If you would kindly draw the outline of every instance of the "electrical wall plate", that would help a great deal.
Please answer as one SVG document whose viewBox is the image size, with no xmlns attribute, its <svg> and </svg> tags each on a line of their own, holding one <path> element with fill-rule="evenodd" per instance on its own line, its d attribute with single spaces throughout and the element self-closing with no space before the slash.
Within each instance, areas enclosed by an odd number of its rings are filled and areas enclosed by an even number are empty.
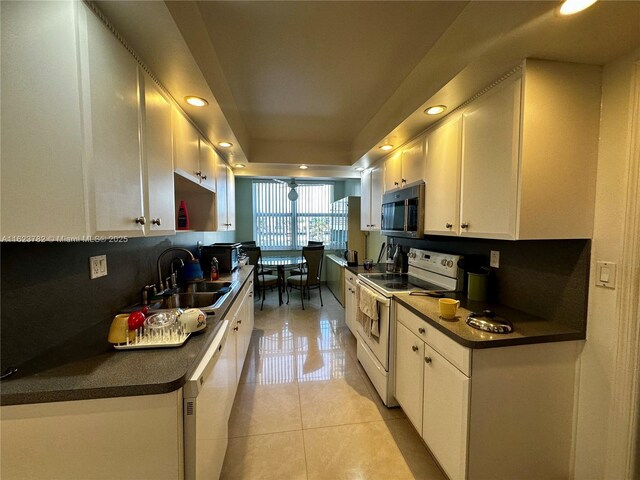
<svg viewBox="0 0 640 480">
<path fill-rule="evenodd" d="M 499 268 L 499 262 L 500 252 L 491 250 L 490 253 L 490 267 L 495 268 Z"/>
<path fill-rule="evenodd" d="M 597 261 L 596 264 L 595 285 L 598 286 L 614 289 L 616 282 L 616 270 L 617 264 L 613 262 L 603 261 Z"/>
<path fill-rule="evenodd" d="M 95 256 L 89 258 L 90 270 L 90 278 L 93 279 L 105 276 L 107 275 L 107 260 L 106 255 L 101 255 Z"/>
</svg>

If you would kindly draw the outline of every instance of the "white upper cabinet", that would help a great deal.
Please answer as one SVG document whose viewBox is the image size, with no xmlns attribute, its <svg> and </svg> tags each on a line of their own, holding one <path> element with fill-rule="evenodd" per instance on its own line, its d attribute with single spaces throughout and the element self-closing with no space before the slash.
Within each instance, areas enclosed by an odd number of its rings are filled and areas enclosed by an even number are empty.
<svg viewBox="0 0 640 480">
<path fill-rule="evenodd" d="M 175 233 L 175 221 L 174 184 L 171 131 L 171 105 L 151 78 L 145 73 L 141 71 L 142 89 L 144 103 L 143 116 L 143 154 L 145 170 L 145 203 L 146 231 L 147 235 L 166 235 Z"/>
<path fill-rule="evenodd" d="M 516 219 L 520 100 L 520 79 L 499 86 L 478 100 L 463 115 L 463 165 L 462 169 L 461 230 L 463 235 L 510 239 L 515 237 Z"/>
<path fill-rule="evenodd" d="M 457 115 L 430 132 L 427 137 L 427 149 L 426 174 L 427 184 L 425 190 L 425 233 L 439 235 L 459 234 L 460 178 L 461 144 L 461 116 Z"/>
<path fill-rule="evenodd" d="M 592 236 L 600 101 L 600 67 L 538 60 L 525 60 L 522 69 L 465 107 L 457 117 L 447 120 L 429 132 L 426 172 L 425 232 L 429 234 L 517 240 L 588 238 Z"/>
<path fill-rule="evenodd" d="M 397 188 L 401 188 L 407 185 L 424 179 L 425 173 L 425 136 L 423 135 L 392 153 L 384 161 L 384 192 L 389 191 Z"/>
<path fill-rule="evenodd" d="M 381 165 L 376 165 L 362 172 L 361 181 L 361 230 L 366 231 L 371 231 L 380 230 L 381 226 L 380 222 L 381 218 L 381 208 L 383 185 L 383 169 Z"/>
<path fill-rule="evenodd" d="M 216 231 L 230 231 L 235 230 L 235 177 L 231 168 L 220 159 L 217 165 L 216 203 L 217 215 L 217 220 Z"/>
<path fill-rule="evenodd" d="M 81 56 L 83 91 L 83 109 L 85 117 L 85 136 L 87 157 L 88 202 L 92 232 L 98 235 L 113 234 L 132 236 L 142 236 L 145 222 L 143 207 L 142 176 L 139 124 L 138 63 L 116 38 L 90 10 L 81 9 L 81 25 L 86 22 L 86 38 L 82 39 L 83 31 L 81 27 Z"/>
<path fill-rule="evenodd" d="M 214 192 L 216 191 L 216 166 L 218 162 L 222 161 L 215 150 L 201 138 L 200 140 L 199 161 L 199 176 L 201 184 L 210 190 Z"/>
<path fill-rule="evenodd" d="M 81 5 L 74 2 L 0 2 L 1 38 L 1 52 L 0 56 L 2 76 L 1 89 L 2 118 L 1 165 L 1 235 L 8 240 L 17 236 L 43 236 L 55 240 L 60 236 L 81 236 L 87 233 L 85 207 L 82 120 L 80 105 L 80 85 L 77 65 L 78 43 L 75 17 Z M 45 18 L 47 28 L 42 28 Z"/>
<path fill-rule="evenodd" d="M 384 192 L 389 191 L 401 187 L 402 173 L 401 159 L 402 155 L 401 150 L 397 150 L 384 159 Z"/>
<path fill-rule="evenodd" d="M 173 140 L 174 162 L 175 172 L 196 183 L 200 183 L 200 135 L 192 123 L 176 108 L 172 109 L 173 129 Z"/>
</svg>

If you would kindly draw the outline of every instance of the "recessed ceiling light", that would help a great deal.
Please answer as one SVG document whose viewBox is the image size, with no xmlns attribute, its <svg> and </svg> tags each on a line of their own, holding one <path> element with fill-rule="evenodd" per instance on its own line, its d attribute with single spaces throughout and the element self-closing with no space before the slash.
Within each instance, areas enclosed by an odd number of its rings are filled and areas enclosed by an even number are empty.
<svg viewBox="0 0 640 480">
<path fill-rule="evenodd" d="M 387 151 L 392 149 L 393 147 L 393 145 L 389 144 L 385 144 L 379 147 L 379 148 L 384 151 Z"/>
<path fill-rule="evenodd" d="M 243 164 L 236 164 L 235 163 L 234 168 L 245 168 L 245 165 Z"/>
<path fill-rule="evenodd" d="M 200 97 L 194 96 L 186 96 L 185 99 L 186 102 L 193 106 L 199 107 L 203 107 L 207 105 L 208 105 L 208 101 Z"/>
<path fill-rule="evenodd" d="M 301 165 L 300 164 L 299 169 L 305 170 L 308 169 L 308 166 L 306 165 Z"/>
<path fill-rule="evenodd" d="M 355 170 L 360 172 L 365 170 L 364 169 L 363 167 L 362 167 L 356 167 Z"/>
<path fill-rule="evenodd" d="M 426 109 L 425 109 L 424 113 L 428 115 L 437 115 L 442 113 L 446 110 L 446 106 L 442 105 L 434 105 L 436 106 L 431 106 Z"/>
<path fill-rule="evenodd" d="M 594 4 L 598 0 L 565 0 L 560 9 L 560 14 L 565 15 L 571 15 L 579 12 L 589 7 Z"/>
<path fill-rule="evenodd" d="M 224 148 L 228 148 L 232 146 L 233 146 L 233 144 L 229 142 L 219 142 L 218 144 L 219 146 Z"/>
</svg>

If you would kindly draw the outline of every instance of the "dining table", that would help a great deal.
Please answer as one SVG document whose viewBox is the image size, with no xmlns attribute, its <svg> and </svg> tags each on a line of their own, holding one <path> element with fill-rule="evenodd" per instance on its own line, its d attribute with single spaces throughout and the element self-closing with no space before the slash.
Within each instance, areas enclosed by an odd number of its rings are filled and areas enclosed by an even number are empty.
<svg viewBox="0 0 640 480">
<path fill-rule="evenodd" d="M 302 257 L 302 253 L 282 255 L 270 256 L 262 256 L 259 263 L 263 270 L 267 270 L 276 266 L 278 281 L 278 287 L 279 305 L 283 305 L 283 293 L 286 286 L 285 272 L 291 270 L 302 267 L 307 261 Z"/>
</svg>

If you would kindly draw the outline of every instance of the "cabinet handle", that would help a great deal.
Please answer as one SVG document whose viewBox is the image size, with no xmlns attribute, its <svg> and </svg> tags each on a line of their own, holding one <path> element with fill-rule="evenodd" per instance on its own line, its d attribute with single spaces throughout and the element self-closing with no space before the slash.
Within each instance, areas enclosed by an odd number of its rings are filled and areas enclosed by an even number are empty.
<svg viewBox="0 0 640 480">
<path fill-rule="evenodd" d="M 419 349 L 416 345 L 412 345 L 412 351 L 417 352 Z"/>
<path fill-rule="evenodd" d="M 200 171 L 196 171 L 195 174 L 196 176 L 200 177 L 202 176 L 202 172 Z"/>
<path fill-rule="evenodd" d="M 237 320 L 237 324 L 241 324 L 243 322 L 241 320 Z"/>
<path fill-rule="evenodd" d="M 400 180 L 403 182 L 401 183 L 407 183 L 407 180 L 405 179 Z"/>
<path fill-rule="evenodd" d="M 420 327 L 418 330 L 420 334 L 425 334 L 426 330 L 424 328 Z"/>
<path fill-rule="evenodd" d="M 451 229 L 453 225 L 450 223 L 446 223 L 446 227 L 447 229 Z"/>
<path fill-rule="evenodd" d="M 234 326 L 234 331 L 238 331 L 239 329 L 240 328 L 236 326 L 235 328 Z"/>
<path fill-rule="evenodd" d="M 431 357 L 427 356 L 426 358 L 425 356 L 425 362 L 428 364 L 432 363 L 432 361 Z"/>
<path fill-rule="evenodd" d="M 394 182 L 395 187 L 396 186 L 399 186 L 399 183 L 398 182 Z"/>
<path fill-rule="evenodd" d="M 152 222 L 151 223 L 155 225 L 160 226 L 161 224 L 161 218 L 155 218 L 157 219 L 152 219 Z"/>
<path fill-rule="evenodd" d="M 139 217 L 138 216 L 135 220 L 135 223 L 141 225 L 145 225 L 146 221 L 145 217 L 143 216 Z"/>
<path fill-rule="evenodd" d="M 201 175 L 201 179 L 204 180 L 208 179 L 207 178 L 207 176 L 208 175 L 205 174 Z"/>
<path fill-rule="evenodd" d="M 466 229 L 469 227 L 469 223 L 463 223 L 459 226 L 461 226 L 461 228 Z"/>
<path fill-rule="evenodd" d="M 374 227 L 377 225 L 373 224 L 371 225 L 370 226 L 370 227 Z"/>
</svg>

